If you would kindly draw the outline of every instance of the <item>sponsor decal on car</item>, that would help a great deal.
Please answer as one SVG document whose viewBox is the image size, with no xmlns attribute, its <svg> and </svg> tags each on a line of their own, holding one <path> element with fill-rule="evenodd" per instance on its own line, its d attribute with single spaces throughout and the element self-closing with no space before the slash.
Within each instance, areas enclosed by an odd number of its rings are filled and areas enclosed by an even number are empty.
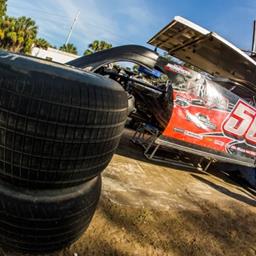
<svg viewBox="0 0 256 256">
<path fill-rule="evenodd" d="M 227 117 L 223 124 L 222 128 L 225 135 L 229 137 L 237 139 L 239 141 L 244 141 L 248 144 L 253 146 L 256 147 L 256 109 L 240 99 L 232 111 Z"/>
<path fill-rule="evenodd" d="M 164 136 L 187 142 L 190 146 L 194 144 L 197 148 L 201 147 L 203 151 L 209 152 L 222 155 L 224 154 L 228 157 L 243 158 L 244 162 L 254 163 L 256 155 L 256 109 L 248 103 L 240 98 L 236 95 L 210 80 L 201 75 L 190 73 L 191 77 L 184 77 L 183 73 L 187 75 L 186 71 L 179 69 L 179 73 L 173 81 L 173 97 L 174 103 L 172 111 L 172 115 L 166 128 L 163 133 Z M 174 71 L 176 67 L 171 66 Z"/>
<path fill-rule="evenodd" d="M 173 64 L 168 63 L 165 67 L 166 70 L 169 71 L 179 74 L 186 76 L 189 76 L 187 77 L 191 76 L 191 73 L 186 68 L 179 65 Z"/>
</svg>

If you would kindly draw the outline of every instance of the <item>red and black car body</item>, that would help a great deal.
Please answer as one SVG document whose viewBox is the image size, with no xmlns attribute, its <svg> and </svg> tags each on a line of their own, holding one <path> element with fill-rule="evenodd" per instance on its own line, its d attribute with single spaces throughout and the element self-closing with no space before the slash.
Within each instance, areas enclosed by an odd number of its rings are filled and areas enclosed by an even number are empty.
<svg viewBox="0 0 256 256">
<path fill-rule="evenodd" d="M 129 95 L 133 96 L 136 103 L 137 113 L 131 112 L 132 116 L 142 112 L 141 117 L 157 126 L 163 139 L 170 143 L 171 147 L 208 158 L 254 168 L 256 164 L 256 106 L 254 96 L 256 92 L 256 63 L 252 58 L 218 35 L 200 27 L 193 23 L 181 17 L 176 18 L 152 38 L 148 43 L 165 51 L 170 55 L 175 57 L 184 62 L 180 65 L 173 61 L 169 61 L 161 56 L 156 52 L 141 46 L 133 45 L 121 46 L 76 59 L 67 64 L 109 76 L 122 84 Z M 152 85 L 128 73 L 122 74 L 106 67 L 106 65 L 121 61 L 127 61 L 135 63 L 148 69 L 155 69 L 168 76 L 168 82 L 163 85 Z M 197 71 L 184 67 L 184 63 L 188 63 L 198 68 Z"/>
</svg>

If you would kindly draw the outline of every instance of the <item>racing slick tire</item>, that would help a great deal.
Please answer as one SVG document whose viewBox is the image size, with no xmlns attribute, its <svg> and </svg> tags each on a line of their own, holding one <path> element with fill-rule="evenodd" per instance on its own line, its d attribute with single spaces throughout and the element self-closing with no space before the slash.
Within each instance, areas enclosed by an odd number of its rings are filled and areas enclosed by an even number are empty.
<svg viewBox="0 0 256 256">
<path fill-rule="evenodd" d="M 49 190 L 25 190 L 24 188 L 11 186 L 0 181 L 0 243 L 2 247 L 13 251 L 32 252 L 47 252 L 59 250 L 69 245 L 78 239 L 87 228 L 94 214 L 101 192 L 101 175 L 86 182 L 84 184 L 65 189 Z"/>
<path fill-rule="evenodd" d="M 79 184 L 98 175 L 108 165 L 119 142 L 127 116 L 127 94 L 118 83 L 108 78 L 64 65 L 36 58 L 0 51 L 0 178 L 19 186 L 25 186 L 29 188 L 48 188 L 67 187 Z"/>
</svg>

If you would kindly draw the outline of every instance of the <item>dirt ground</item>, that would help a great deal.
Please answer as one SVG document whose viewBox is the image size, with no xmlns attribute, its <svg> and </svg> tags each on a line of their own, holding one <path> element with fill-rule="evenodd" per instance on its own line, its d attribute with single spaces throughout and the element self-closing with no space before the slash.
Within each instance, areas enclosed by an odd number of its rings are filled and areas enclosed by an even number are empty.
<svg viewBox="0 0 256 256">
<path fill-rule="evenodd" d="M 62 251 L 46 255 L 53 256 L 115 255 L 175 255 L 179 256 L 196 255 L 200 256 L 231 255 L 239 256 L 246 255 L 256 255 L 256 194 L 253 190 L 249 190 L 235 183 L 225 175 L 215 170 L 211 170 L 207 173 L 189 170 L 178 170 L 166 165 L 161 165 L 147 161 L 142 154 L 142 149 L 129 142 L 129 132 L 126 132 L 122 140 L 119 150 L 103 174 L 103 189 L 100 203 L 92 222 L 89 228 L 77 242 Z M 13 256 L 13 253 L 1 252 L 7 256 Z"/>
</svg>

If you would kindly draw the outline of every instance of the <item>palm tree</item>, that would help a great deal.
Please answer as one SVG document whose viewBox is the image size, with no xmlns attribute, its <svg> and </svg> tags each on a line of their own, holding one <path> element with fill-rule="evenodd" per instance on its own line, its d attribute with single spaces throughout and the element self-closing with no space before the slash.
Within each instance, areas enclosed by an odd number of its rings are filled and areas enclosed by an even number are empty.
<svg viewBox="0 0 256 256">
<path fill-rule="evenodd" d="M 37 34 L 38 27 L 36 25 L 35 21 L 30 18 L 23 16 L 17 19 L 16 27 L 17 27 L 19 31 L 24 31 L 28 36 L 33 37 L 34 37 L 34 39 Z"/>
<path fill-rule="evenodd" d="M 70 53 L 75 54 L 77 54 L 77 49 L 75 45 L 71 43 L 67 43 L 69 44 L 65 44 L 60 47 L 59 50 Z"/>
<path fill-rule="evenodd" d="M 0 39 L 1 37 L 0 47 L 16 52 L 30 53 L 32 45 L 36 37 L 37 33 L 37 27 L 34 21 L 30 18 L 24 17 L 24 16 L 17 19 L 12 17 L 5 16 L 1 19 L 0 24 Z"/>
<path fill-rule="evenodd" d="M 4 16 L 6 12 L 7 6 L 7 0 L 0 0 L 0 18 Z"/>
<path fill-rule="evenodd" d="M 0 46 L 1 48 L 5 48 L 7 49 L 11 48 L 11 46 L 17 42 L 17 35 L 15 31 L 16 18 L 10 17 L 5 16 L 1 19 L 0 24 L 0 33 L 1 37 Z"/>
<path fill-rule="evenodd" d="M 38 27 L 36 25 L 35 21 L 30 18 L 28 18 L 24 16 L 17 18 L 16 27 L 17 33 L 20 38 L 20 39 L 16 45 L 16 47 L 15 51 L 20 51 L 24 53 L 30 53 L 32 46 L 36 38 L 37 34 Z M 19 42 L 21 42 L 23 41 L 23 44 L 20 44 Z"/>
<path fill-rule="evenodd" d="M 50 43 L 45 40 L 46 39 L 41 38 L 37 38 L 34 43 L 35 46 L 39 48 L 41 48 L 47 50 L 49 46 L 50 47 L 51 47 Z"/>
<path fill-rule="evenodd" d="M 84 52 L 84 55 L 88 55 L 99 51 L 105 50 L 111 48 L 112 48 L 112 44 L 108 43 L 104 41 L 94 40 L 93 42 L 88 45 L 88 49 Z"/>
</svg>

